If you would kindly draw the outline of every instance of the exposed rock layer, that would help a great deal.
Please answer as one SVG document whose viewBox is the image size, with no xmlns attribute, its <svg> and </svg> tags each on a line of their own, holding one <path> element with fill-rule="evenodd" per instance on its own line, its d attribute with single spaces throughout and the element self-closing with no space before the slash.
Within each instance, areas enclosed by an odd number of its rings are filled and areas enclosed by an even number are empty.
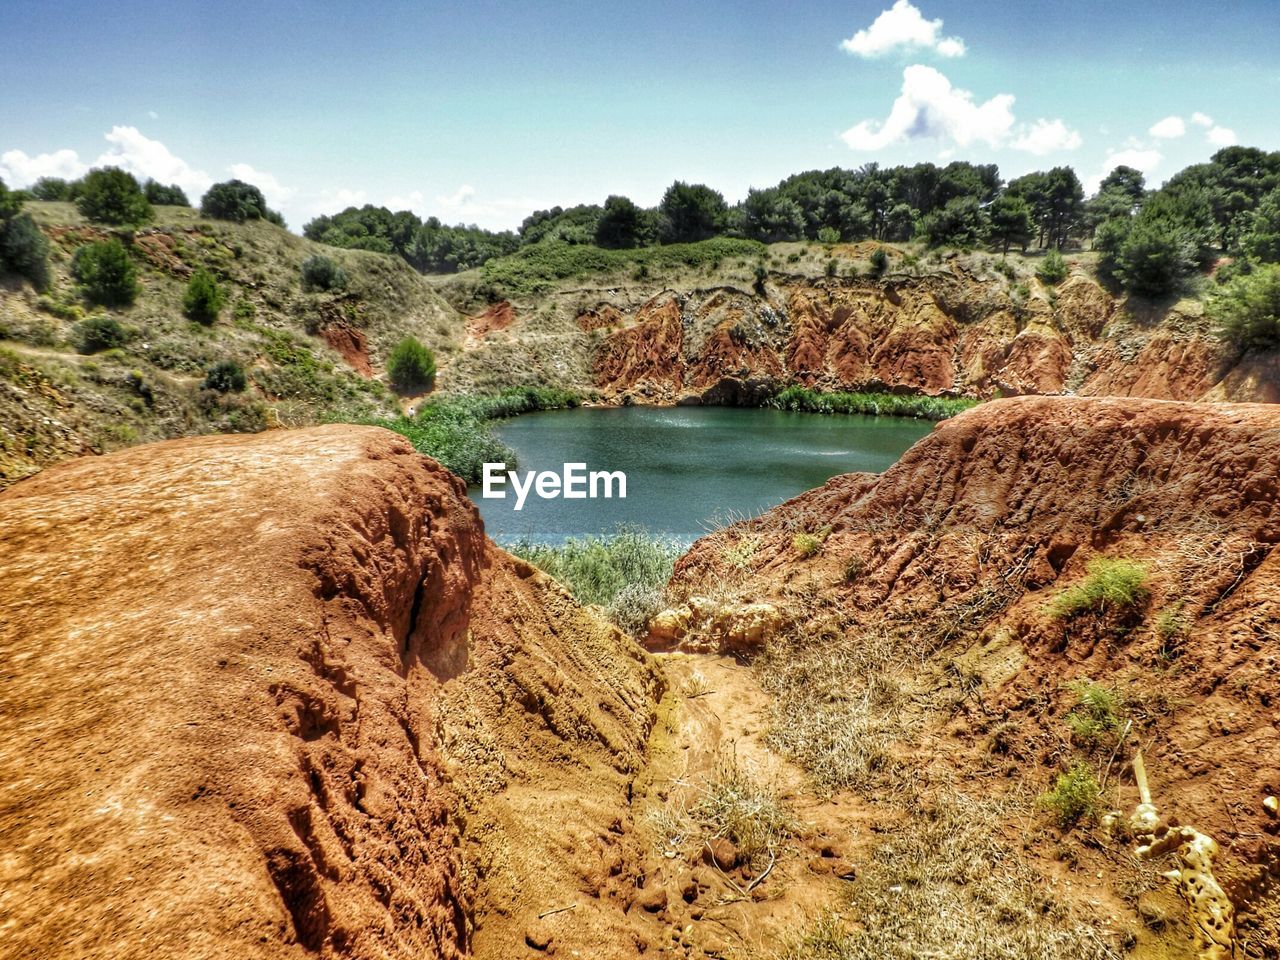
<svg viewBox="0 0 1280 960">
<path fill-rule="evenodd" d="M 384 430 L 343 426 L 265 435 L 173 441 L 65 464 L 14 486 L 0 496 L 0 719 L 0 954 L 16 957 L 439 957 L 503 955 L 530 917 L 586 884 L 584 868 L 626 843 L 625 797 L 648 731 L 657 681 L 643 653 L 539 574 L 491 545 L 459 481 Z M 595 901 L 579 913 L 581 944 L 626 942 L 622 894 L 632 882 L 622 869 L 595 879 Z"/>
</svg>

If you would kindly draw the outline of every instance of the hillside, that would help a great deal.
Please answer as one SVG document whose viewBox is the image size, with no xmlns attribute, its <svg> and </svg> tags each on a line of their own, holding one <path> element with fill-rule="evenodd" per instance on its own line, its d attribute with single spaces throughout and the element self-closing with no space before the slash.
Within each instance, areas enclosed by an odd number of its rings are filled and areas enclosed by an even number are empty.
<svg viewBox="0 0 1280 960">
<path fill-rule="evenodd" d="M 205 219 L 189 207 L 158 207 L 156 225 L 136 231 L 129 247 L 139 271 L 142 291 L 135 305 L 124 308 L 91 307 L 79 297 L 69 272 L 71 257 L 80 245 L 109 236 L 108 230 L 85 223 L 70 203 L 29 203 L 25 206 L 50 240 L 53 284 L 43 296 L 11 276 L 0 291 L 0 486 L 58 460 L 150 440 L 221 431 L 241 432 L 392 412 L 398 405 L 380 378 L 386 353 L 408 333 L 444 355 L 457 348 L 461 323 L 428 281 L 397 258 L 320 246 L 260 220 L 239 224 Z M 205 327 L 183 316 L 182 301 L 188 277 L 198 266 L 210 269 L 229 291 L 228 303 L 213 326 Z M 338 263 L 350 278 L 344 291 L 306 293 L 301 288 L 299 268 L 304 259 L 318 253 Z M 122 323 L 126 342 L 113 348 L 81 353 L 86 319 L 105 316 Z M 245 369 L 249 386 L 244 392 L 204 389 L 207 369 L 229 359 Z"/>
<path fill-rule="evenodd" d="M 483 388 L 494 382 L 493 371 L 517 371 L 521 378 L 567 379 L 622 403 L 756 402 L 792 382 L 823 390 L 876 390 L 981 397 L 1027 393 L 1138 396 L 1173 399 L 1280 401 L 1280 357 L 1274 354 L 1240 356 L 1217 337 L 1199 296 L 1160 304 L 1111 292 L 1096 280 L 1093 253 L 1067 254 L 1069 277 L 1048 285 L 1035 277 L 1041 258 L 924 250 L 920 246 L 780 244 L 710 241 L 720 245 L 654 269 L 648 265 L 649 251 L 599 267 L 589 253 L 534 249 L 444 282 L 440 290 L 471 317 L 466 345 L 451 369 L 451 383 Z M 880 248 L 889 256 L 880 276 L 870 258 Z"/>
</svg>

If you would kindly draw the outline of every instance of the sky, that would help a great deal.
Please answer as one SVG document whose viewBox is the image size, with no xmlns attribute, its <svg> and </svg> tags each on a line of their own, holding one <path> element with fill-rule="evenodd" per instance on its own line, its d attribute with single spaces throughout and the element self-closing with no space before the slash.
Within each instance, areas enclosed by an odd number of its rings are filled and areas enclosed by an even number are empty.
<svg viewBox="0 0 1280 960">
<path fill-rule="evenodd" d="M 111 164 L 185 188 L 194 201 L 212 182 L 237 177 L 257 184 L 296 231 L 313 216 L 368 202 L 493 228 L 514 228 L 532 210 L 601 201 L 615 192 L 651 206 L 673 180 L 706 182 L 732 202 L 803 169 L 957 160 L 998 163 L 1005 178 L 1068 163 L 1090 188 L 1119 162 L 1141 168 L 1152 185 L 1230 143 L 1280 150 L 1280 3 L 1264 0 L 1097 2 L 894 0 L 826 2 L 493 2 L 208 0 L 0 0 L 0 179 L 17 188 L 43 175 L 76 177 L 92 166 Z"/>
</svg>

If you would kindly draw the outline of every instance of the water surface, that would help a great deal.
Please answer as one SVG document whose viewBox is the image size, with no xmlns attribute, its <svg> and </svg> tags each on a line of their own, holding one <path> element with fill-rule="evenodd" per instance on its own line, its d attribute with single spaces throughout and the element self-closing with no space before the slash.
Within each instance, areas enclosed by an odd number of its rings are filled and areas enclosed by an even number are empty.
<svg viewBox="0 0 1280 960">
<path fill-rule="evenodd" d="M 484 499 L 478 486 L 470 488 L 490 535 L 502 543 L 521 538 L 558 543 L 566 537 L 608 533 L 621 524 L 636 524 L 689 543 L 725 517 L 756 514 L 842 473 L 858 471 L 882 472 L 931 429 L 932 423 L 901 418 L 795 413 L 774 410 L 708 407 L 625 407 L 580 409 L 527 414 L 499 424 L 495 431 L 519 456 L 519 471 L 548 470 L 560 473 L 565 462 L 585 462 L 588 470 L 621 470 L 627 474 L 627 499 L 539 499 L 532 491 L 520 512 L 514 510 L 515 496 L 508 483 L 506 500 Z"/>
</svg>

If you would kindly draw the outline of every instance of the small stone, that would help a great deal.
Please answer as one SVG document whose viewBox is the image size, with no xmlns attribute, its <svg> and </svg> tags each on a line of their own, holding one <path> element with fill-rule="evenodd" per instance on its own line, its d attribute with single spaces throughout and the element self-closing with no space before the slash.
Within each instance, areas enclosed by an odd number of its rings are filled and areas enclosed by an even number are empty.
<svg viewBox="0 0 1280 960">
<path fill-rule="evenodd" d="M 668 900 L 667 892 L 663 887 L 656 885 L 644 889 L 639 892 L 636 903 L 645 911 L 651 913 L 656 913 L 662 910 L 667 906 Z"/>
<path fill-rule="evenodd" d="M 1280 816 L 1280 799 L 1273 795 L 1265 798 L 1263 802 L 1263 808 L 1273 818 Z"/>
<path fill-rule="evenodd" d="M 553 940 L 553 933 L 545 919 L 535 919 L 527 926 L 525 934 L 525 941 L 528 946 L 536 950 L 545 951 L 551 944 Z"/>
<path fill-rule="evenodd" d="M 829 861 L 832 874 L 839 879 L 853 881 L 857 875 L 857 870 L 854 864 L 843 858 L 835 858 Z"/>
<path fill-rule="evenodd" d="M 738 863 L 738 852 L 736 846 L 726 838 L 714 838 L 705 842 L 702 854 L 702 860 L 708 865 L 717 867 L 723 871 L 732 870 Z"/>
</svg>

